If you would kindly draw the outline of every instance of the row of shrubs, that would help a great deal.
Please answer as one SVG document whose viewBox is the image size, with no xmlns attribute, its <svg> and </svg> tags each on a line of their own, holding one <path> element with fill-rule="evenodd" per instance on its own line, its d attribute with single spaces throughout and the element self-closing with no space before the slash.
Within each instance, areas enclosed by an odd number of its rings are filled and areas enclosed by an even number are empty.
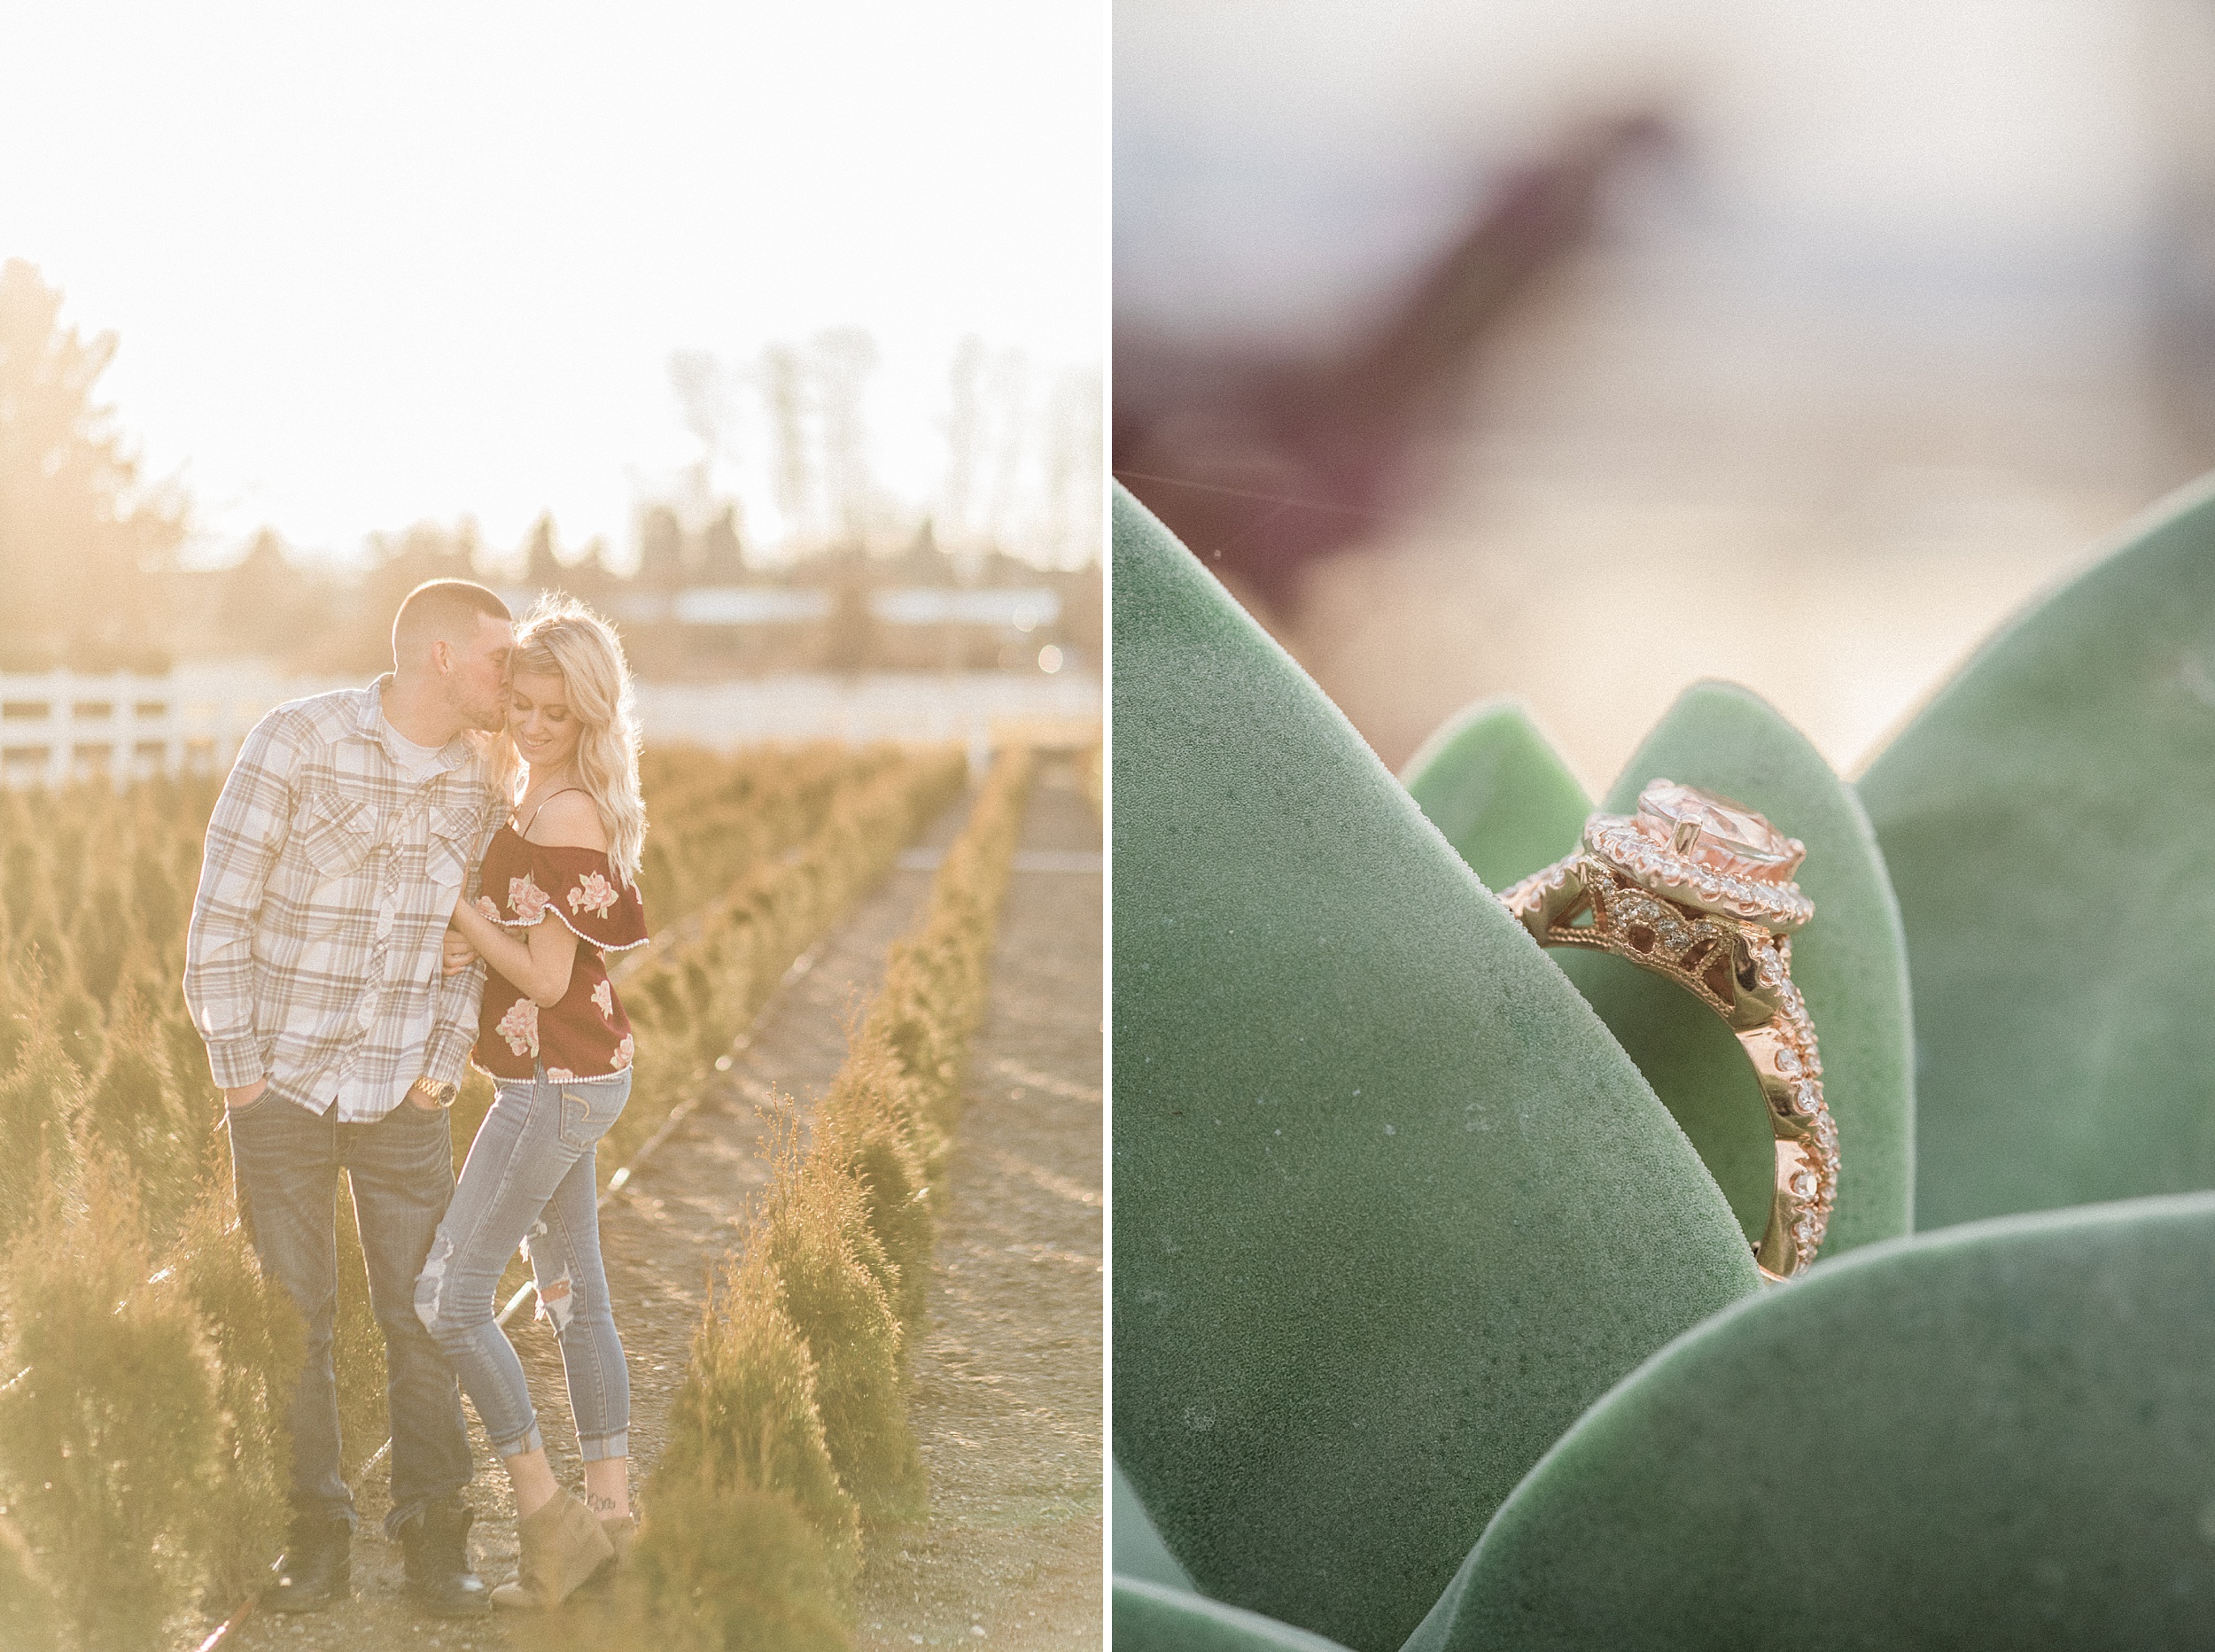
<svg viewBox="0 0 2215 1652">
<path fill-rule="evenodd" d="M 684 746 L 651 746 L 641 754 L 641 779 L 653 826 L 642 857 L 638 882 L 650 919 L 658 927 L 698 910 L 731 889 L 741 878 L 815 834 L 855 787 L 900 762 L 900 748 L 888 744 L 862 748 L 818 743 L 789 748 L 758 748 L 723 756 Z"/>
<path fill-rule="evenodd" d="M 912 752 L 885 745 L 846 754 L 836 781 L 815 808 L 784 818 L 807 834 L 795 842 L 781 834 L 760 840 L 762 852 L 741 866 L 735 886 L 701 911 L 679 912 L 673 923 L 657 922 L 657 939 L 614 969 L 640 1050 L 632 1090 L 621 1118 L 598 1145 L 597 1165 L 603 1184 L 682 1102 L 699 1097 L 713 1076 L 715 1061 L 752 1019 L 793 962 L 861 895 L 884 876 L 905 843 L 960 794 L 967 763 L 955 747 Z M 345 1473 L 354 1477 L 385 1440 L 387 1415 L 383 1338 L 375 1320 L 349 1213 L 342 1204 L 340 1291 L 335 1344 Z M 451 1127 L 457 1171 L 495 1095 L 489 1078 L 473 1069 L 454 1105 Z M 529 1280 L 529 1268 L 520 1255 L 509 1260 L 499 1289 L 503 1299 Z M 673 812 L 680 822 L 696 817 L 702 793 L 695 789 Z M 659 833 L 658 797 L 649 795 L 649 818 Z"/>
<path fill-rule="evenodd" d="M 965 827 L 939 867 L 921 922 L 891 949 L 884 984 L 853 1031 L 847 1058 L 807 1122 L 795 1114 L 776 1148 L 773 1178 L 740 1251 L 726 1264 L 696 1334 L 689 1369 L 672 1411 L 667 1443 L 642 1498 L 644 1523 L 614 1639 L 674 1652 L 809 1652 L 847 1646 L 843 1605 L 867 1528 L 924 1516 L 926 1480 L 907 1415 L 908 1353 L 921 1326 L 937 1207 L 935 1196 L 960 1101 L 962 1054 L 984 1004 L 991 949 L 1031 780 L 1032 756 L 1020 748 L 999 756 Z"/>
<path fill-rule="evenodd" d="M 279 1423 L 300 1353 L 298 1316 L 260 1274 L 236 1218 L 221 1106 L 179 993 L 184 931 L 214 783 L 154 780 L 120 794 L 102 786 L 0 796 L 0 1130 L 11 1151 L 0 1156 L 0 1648 L 141 1648 L 188 1611 L 223 1612 L 258 1585 L 282 1538 L 286 1446 Z M 711 958 L 695 973 L 683 946 L 652 965 L 714 987 L 699 998 L 655 996 L 647 1017 L 711 1013 L 726 1043 L 784 966 L 898 851 L 923 812 L 960 788 L 958 757 L 822 748 L 718 758 L 701 753 L 649 755 L 655 830 L 686 842 L 695 819 L 750 798 L 758 807 L 737 889 L 698 926 Z M 340 1388 L 351 1472 L 384 1438 L 383 1361 L 346 1201 L 341 1200 Z M 665 1065 L 642 1028 L 641 1088 L 649 1099 L 697 1079 L 694 1025 L 668 1028 Z M 665 880 L 664 898 L 681 903 L 698 879 Z M 490 1089 L 480 1077 L 469 1088 L 479 1117 Z"/>
<path fill-rule="evenodd" d="M 597 1169 L 603 1185 L 679 1108 L 703 1094 L 736 1035 L 755 1016 L 794 962 L 861 894 L 882 880 L 903 847 L 962 791 L 968 767 L 960 748 L 948 748 L 905 755 L 887 747 L 885 761 L 856 768 L 805 841 L 748 865 L 727 893 L 612 969 L 640 1052 L 630 1097 L 620 1118 L 597 1147 Z M 355 1401 L 369 1416 L 382 1415 L 382 1354 L 364 1288 L 349 1312 L 358 1323 L 352 1336 L 369 1350 Z M 457 1167 L 494 1097 L 489 1078 L 474 1072 L 454 1105 Z M 529 1280 L 528 1267 L 519 1256 L 510 1260 L 499 1287 L 503 1299 Z"/>
</svg>

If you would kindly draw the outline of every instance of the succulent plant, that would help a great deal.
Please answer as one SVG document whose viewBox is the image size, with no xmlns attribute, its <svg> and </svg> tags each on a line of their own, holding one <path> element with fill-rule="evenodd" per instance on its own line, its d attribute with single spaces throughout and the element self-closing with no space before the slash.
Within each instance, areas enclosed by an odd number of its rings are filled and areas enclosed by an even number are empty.
<svg viewBox="0 0 2215 1652">
<path fill-rule="evenodd" d="M 1115 508 L 1114 1328 L 1118 1648 L 1399 1648 L 2184 1643 L 2215 1624 L 2215 488 L 2168 501 L 2095 568 L 2000 632 L 1849 787 L 1780 716 L 1733 685 L 1696 684 L 1642 745 L 1605 803 L 1621 810 L 1661 775 L 1739 798 L 1807 844 L 1799 879 L 1817 917 L 1793 942 L 1792 971 L 1817 1029 L 1844 1169 L 1821 1260 L 1804 1278 L 1764 1288 L 1751 1264 L 1774 1164 L 1761 1096 L 1729 1033 L 1683 989 L 1605 954 L 1542 952 L 1490 893 L 1573 849 L 1589 804 L 1566 768 L 1519 710 L 1483 706 L 1449 724 L 1396 780 L 1306 677 L 1127 494 Z"/>
</svg>

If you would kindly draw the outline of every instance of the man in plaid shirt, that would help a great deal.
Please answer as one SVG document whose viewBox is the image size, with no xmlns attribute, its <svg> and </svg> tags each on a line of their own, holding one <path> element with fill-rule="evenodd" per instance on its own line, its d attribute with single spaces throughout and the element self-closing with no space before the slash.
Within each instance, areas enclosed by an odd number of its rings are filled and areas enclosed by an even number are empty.
<svg viewBox="0 0 2215 1652">
<path fill-rule="evenodd" d="M 413 1310 L 414 1284 L 455 1187 L 448 1113 L 476 1031 L 484 967 L 444 974 L 441 942 L 458 896 L 475 894 L 476 868 L 501 811 L 489 732 L 503 728 L 510 613 L 494 592 L 463 580 L 422 585 L 402 604 L 392 625 L 394 671 L 369 686 L 296 700 L 267 714 L 245 738 L 212 816 L 187 942 L 183 992 L 225 1099 L 239 1199 L 264 1268 L 285 1287 L 307 1324 L 307 1361 L 291 1411 L 292 1529 L 284 1560 L 264 1603 L 278 1609 L 317 1609 L 347 1590 L 354 1505 L 343 1477 L 332 1344 L 337 1284 L 334 1207 L 338 1170 L 347 1175 L 388 1364 L 392 1504 L 385 1532 L 404 1540 L 411 1589 L 432 1609 L 455 1616 L 485 1610 L 489 1595 L 465 1559 L 471 1459 L 456 1379 Z"/>
</svg>

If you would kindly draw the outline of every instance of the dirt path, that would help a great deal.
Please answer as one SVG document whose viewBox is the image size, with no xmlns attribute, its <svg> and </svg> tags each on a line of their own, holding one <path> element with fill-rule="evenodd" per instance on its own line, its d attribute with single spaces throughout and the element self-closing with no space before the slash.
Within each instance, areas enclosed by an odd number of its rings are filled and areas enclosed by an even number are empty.
<svg viewBox="0 0 2215 1652">
<path fill-rule="evenodd" d="M 1036 789 L 998 942 L 991 1004 L 971 1054 L 969 1095 L 950 1174 L 952 1212 L 941 1232 L 928 1331 L 916 1357 L 916 1425 L 931 1468 L 932 1523 L 874 1543 L 859 1602 L 858 1643 L 874 1648 L 977 1642 L 974 1625 L 1001 1643 L 1038 1648 L 1100 1645 L 1101 1279 L 1100 1202 L 1101 893 L 1098 828 L 1067 770 L 1054 767 Z M 657 1456 L 711 1271 L 738 1240 L 769 1170 L 762 1149 L 785 1097 L 812 1102 L 843 1059 L 847 1022 L 878 988 L 889 946 L 918 916 L 933 864 L 968 813 L 967 798 L 946 813 L 771 1004 L 726 1079 L 602 1214 L 603 1252 L 633 1380 L 634 1485 Z M 381 1464 L 358 1491 L 363 1524 L 354 1550 L 354 1598 L 331 1611 L 291 1618 L 256 1612 L 229 1640 L 226 1652 L 531 1648 L 544 1637 L 509 1619 L 442 1621 L 417 1613 L 405 1592 L 399 1548 L 379 1534 L 389 1497 Z M 559 1476 L 572 1487 L 580 1479 L 553 1337 L 542 1322 L 512 1325 Z M 505 1482 L 472 1423 L 478 1460 L 471 1555 L 488 1580 L 512 1577 L 516 1556 Z"/>
<path fill-rule="evenodd" d="M 1046 770 L 1031 802 L 997 942 L 987 1014 L 970 1048 L 967 1097 L 949 1168 L 950 1210 L 938 1234 L 926 1330 L 915 1353 L 913 1417 L 930 1474 L 931 1517 L 925 1526 L 882 1538 L 873 1547 L 857 1598 L 857 1652 L 903 1652 L 914 1646 L 1008 1646 L 1033 1652 L 1099 1648 L 1102 1640 L 1102 898 L 1099 827 L 1069 772 Z"/>
</svg>

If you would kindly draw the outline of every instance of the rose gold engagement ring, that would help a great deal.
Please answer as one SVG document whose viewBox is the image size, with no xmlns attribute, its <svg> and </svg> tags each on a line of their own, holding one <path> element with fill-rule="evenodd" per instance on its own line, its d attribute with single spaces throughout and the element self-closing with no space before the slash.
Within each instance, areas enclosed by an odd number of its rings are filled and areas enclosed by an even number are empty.
<svg viewBox="0 0 2215 1652">
<path fill-rule="evenodd" d="M 1767 1229 L 1753 1250 L 1762 1276 L 1774 1283 L 1798 1274 L 1815 1259 L 1835 1204 L 1839 1162 L 1835 1126 L 1823 1099 L 1816 1038 L 1790 973 L 1791 935 L 1809 923 L 1815 908 L 1791 880 L 1806 849 L 1745 806 L 1695 787 L 1655 779 L 1641 793 L 1636 815 L 1591 814 L 1576 851 L 1506 890 L 1499 898 L 1542 945 L 1585 947 L 1613 953 L 1687 988 L 1729 1026 L 1754 1066 L 1776 1138 L 1776 1178 Z"/>
</svg>

